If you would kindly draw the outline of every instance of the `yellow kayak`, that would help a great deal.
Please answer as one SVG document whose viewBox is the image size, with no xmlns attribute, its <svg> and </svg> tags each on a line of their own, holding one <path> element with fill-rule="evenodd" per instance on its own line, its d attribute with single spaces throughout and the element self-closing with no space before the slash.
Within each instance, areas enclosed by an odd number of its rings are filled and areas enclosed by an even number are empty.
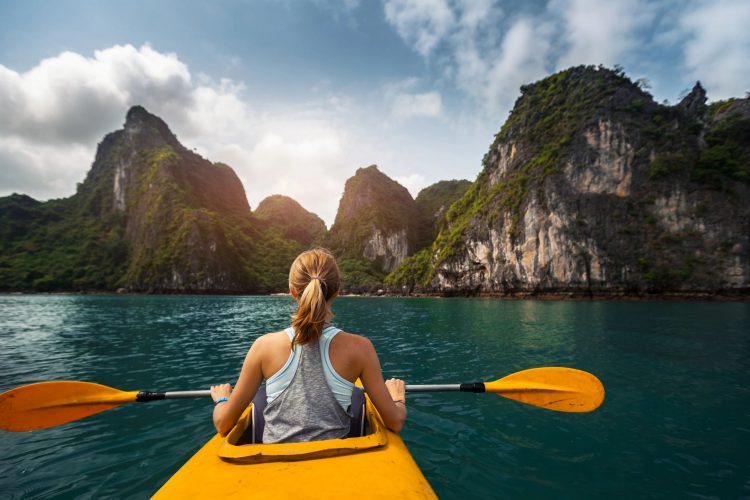
<svg viewBox="0 0 750 500">
<path fill-rule="evenodd" d="M 153 497 L 158 499 L 179 498 L 229 498 L 233 497 L 274 498 L 438 498 L 414 461 L 400 436 L 388 430 L 370 400 L 366 398 L 365 409 L 367 432 L 361 437 L 289 444 L 243 444 L 252 437 L 251 405 L 242 416 L 233 430 L 224 438 L 217 434 L 202 447 L 188 462 L 184 464 Z"/>
</svg>

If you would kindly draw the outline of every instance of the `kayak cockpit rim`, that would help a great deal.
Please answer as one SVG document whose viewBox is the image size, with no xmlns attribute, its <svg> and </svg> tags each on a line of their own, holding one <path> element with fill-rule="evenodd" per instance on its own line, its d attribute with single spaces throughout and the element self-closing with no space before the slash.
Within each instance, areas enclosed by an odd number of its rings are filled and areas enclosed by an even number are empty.
<svg viewBox="0 0 750 500">
<path fill-rule="evenodd" d="M 306 460 L 359 453 L 385 446 L 388 442 L 388 434 L 385 424 L 371 403 L 366 405 L 366 417 L 368 421 L 370 432 L 364 436 L 347 438 L 295 443 L 265 444 L 241 444 L 252 423 L 251 415 L 252 403 L 242 415 L 233 429 L 223 439 L 218 451 L 218 456 L 223 460 L 235 463 L 251 463 L 293 461 Z"/>
</svg>

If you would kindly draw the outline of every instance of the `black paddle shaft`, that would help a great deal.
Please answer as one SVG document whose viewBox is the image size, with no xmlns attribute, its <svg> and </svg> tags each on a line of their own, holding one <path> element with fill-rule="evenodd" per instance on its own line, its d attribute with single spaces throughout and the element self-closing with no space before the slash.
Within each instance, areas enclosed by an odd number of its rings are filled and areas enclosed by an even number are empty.
<svg viewBox="0 0 750 500">
<path fill-rule="evenodd" d="M 463 392 L 482 393 L 486 392 L 484 382 L 476 383 L 450 384 L 414 385 L 405 385 L 406 392 Z M 136 402 L 145 402 L 169 399 L 176 399 L 205 397 L 210 396 L 210 391 L 205 390 L 193 391 L 173 391 L 167 392 L 145 391 L 146 390 L 137 392 Z"/>
<path fill-rule="evenodd" d="M 173 391 L 165 392 L 143 391 L 138 391 L 136 398 L 136 402 L 145 402 L 168 399 L 176 399 L 197 398 L 210 396 L 210 390 L 199 390 L 197 391 Z"/>
<path fill-rule="evenodd" d="M 477 383 L 449 384 L 414 385 L 406 385 L 405 388 L 406 392 L 466 392 L 481 393 L 486 392 L 484 383 L 482 381 Z"/>
</svg>

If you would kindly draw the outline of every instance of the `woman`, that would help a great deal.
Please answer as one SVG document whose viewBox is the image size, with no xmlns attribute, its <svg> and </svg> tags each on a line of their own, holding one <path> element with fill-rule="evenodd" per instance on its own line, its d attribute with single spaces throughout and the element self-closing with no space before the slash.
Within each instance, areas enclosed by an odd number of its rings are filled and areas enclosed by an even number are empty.
<svg viewBox="0 0 750 500">
<path fill-rule="evenodd" d="M 262 381 L 266 380 L 267 406 L 263 413 L 265 420 L 263 443 L 310 441 L 345 437 L 349 430 L 351 393 L 358 377 L 387 427 L 396 432 L 400 432 L 406 418 L 405 389 L 403 380 L 391 379 L 384 383 L 379 361 L 372 343 L 364 337 L 344 332 L 330 325 L 332 302 L 339 293 L 340 273 L 333 254 L 324 249 L 318 248 L 301 253 L 292 264 L 289 275 L 289 291 L 299 305 L 292 319 L 292 327 L 284 331 L 266 334 L 257 339 L 250 348 L 244 362 L 234 392 L 228 383 L 211 387 L 211 394 L 215 403 L 213 419 L 217 432 L 226 436 L 255 395 Z"/>
</svg>

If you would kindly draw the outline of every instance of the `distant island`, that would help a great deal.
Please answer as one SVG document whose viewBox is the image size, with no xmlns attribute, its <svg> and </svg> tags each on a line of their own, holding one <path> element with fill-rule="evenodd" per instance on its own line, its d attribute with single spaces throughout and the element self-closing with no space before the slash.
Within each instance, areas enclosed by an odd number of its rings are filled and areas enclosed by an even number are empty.
<svg viewBox="0 0 750 500">
<path fill-rule="evenodd" d="M 660 104 L 619 70 L 578 65 L 521 88 L 521 95 L 487 152 L 475 182 L 455 180 L 439 182 L 422 190 L 416 198 L 373 165 L 359 170 L 346 182 L 335 221 L 329 231 L 321 219 L 287 196 L 273 195 L 251 210 L 241 183 L 231 167 L 205 159 L 180 144 L 165 122 L 137 105 L 128 111 L 124 127 L 103 137 L 89 172 L 72 197 L 42 202 L 17 193 L 0 199 L 0 292 L 285 293 L 288 267 L 297 253 L 316 244 L 330 248 L 338 257 L 347 293 L 531 297 L 690 297 L 750 297 L 750 97 L 709 103 L 699 82 L 676 106 Z"/>
</svg>

